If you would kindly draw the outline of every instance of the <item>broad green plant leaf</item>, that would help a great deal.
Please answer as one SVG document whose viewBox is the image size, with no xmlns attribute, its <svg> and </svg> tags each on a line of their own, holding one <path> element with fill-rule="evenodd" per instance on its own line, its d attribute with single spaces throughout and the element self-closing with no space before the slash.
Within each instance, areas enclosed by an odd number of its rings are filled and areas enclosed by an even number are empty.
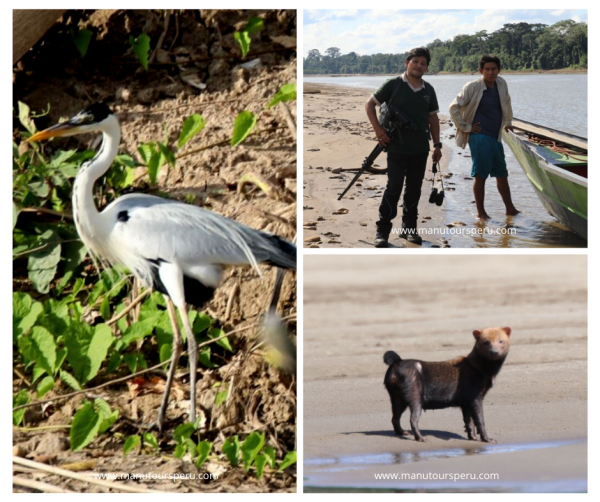
<svg viewBox="0 0 600 502">
<path fill-rule="evenodd" d="M 33 327 L 39 316 L 43 311 L 43 307 L 41 303 L 33 300 L 28 294 L 19 292 L 13 293 L 13 342 L 16 342 L 17 338 L 27 333 Z"/>
<path fill-rule="evenodd" d="M 68 351 L 67 359 L 74 370 L 76 379 L 81 383 L 85 383 L 95 377 L 102 363 L 106 357 L 108 349 L 114 340 L 110 327 L 105 324 L 100 324 L 92 327 L 85 323 L 72 321 L 64 335 L 65 345 Z"/>
<path fill-rule="evenodd" d="M 19 406 L 29 403 L 29 396 L 26 390 L 21 390 L 18 394 L 13 396 L 13 408 Z M 17 410 L 13 412 L 13 425 L 18 426 L 21 424 L 27 409 L 23 408 L 24 409 Z"/>
<path fill-rule="evenodd" d="M 92 38 L 92 32 L 86 29 L 82 29 L 77 31 L 71 30 L 70 34 L 73 41 L 76 47 L 82 58 L 86 56 L 90 42 Z"/>
<path fill-rule="evenodd" d="M 233 36 L 239 45 L 241 50 L 242 55 L 242 59 L 245 59 L 250 50 L 250 46 L 251 42 L 250 35 L 247 31 L 241 31 L 239 32 L 235 32 Z"/>
<path fill-rule="evenodd" d="M 297 99 L 297 92 L 295 83 L 290 83 L 282 86 L 272 99 L 267 106 L 267 108 L 271 108 L 281 102 L 293 101 Z"/>
<path fill-rule="evenodd" d="M 130 35 L 129 41 L 132 46 L 135 53 L 142 66 L 147 72 L 148 66 L 150 47 L 150 37 L 144 33 L 143 33 L 136 38 Z"/>
<path fill-rule="evenodd" d="M 216 342 L 216 343 L 230 352 L 234 352 L 230 342 L 228 337 L 224 337 Z M 209 338 L 216 339 L 226 334 L 221 328 L 217 328 L 210 329 L 208 334 Z"/>
<path fill-rule="evenodd" d="M 141 438 L 138 434 L 133 436 L 129 436 L 125 442 L 125 443 L 123 447 L 123 456 L 126 456 L 130 453 L 135 449 L 139 449 L 141 446 Z"/>
<path fill-rule="evenodd" d="M 282 471 L 294 464 L 296 463 L 297 456 L 297 452 L 295 451 L 290 451 L 292 452 L 288 452 L 282 461 L 279 466 L 278 471 Z"/>
<path fill-rule="evenodd" d="M 45 245 L 44 248 L 29 255 L 28 262 L 28 275 L 34 286 L 39 293 L 45 294 L 49 292 L 50 284 L 56 275 L 57 267 L 60 261 L 61 253 L 61 245 L 58 241 L 59 237 L 55 230 L 48 230 L 41 235 L 38 241 L 40 245 Z"/>
<path fill-rule="evenodd" d="M 255 461 L 256 473 L 258 479 L 260 479 L 263 475 L 265 466 L 267 462 L 267 457 L 263 454 L 265 453 L 262 453 L 258 454 Z"/>
<path fill-rule="evenodd" d="M 205 126 L 205 122 L 202 116 L 198 114 L 193 114 L 185 119 L 182 128 L 178 141 L 178 148 L 180 148 L 186 144 L 190 140 L 200 132 L 202 131 Z"/>
<path fill-rule="evenodd" d="M 251 35 L 258 33 L 264 29 L 264 20 L 259 17 L 252 17 L 242 30 L 247 32 Z"/>
<path fill-rule="evenodd" d="M 73 375 L 72 375 L 68 372 L 64 370 L 61 370 L 59 374 L 60 374 L 60 378 L 65 384 L 71 388 L 76 391 L 78 391 L 82 390 L 82 388 Z"/>
<path fill-rule="evenodd" d="M 24 103 L 19 101 L 18 103 L 19 119 L 20 122 L 32 136 L 37 130 L 33 121 L 31 118 L 30 107 Z"/>
<path fill-rule="evenodd" d="M 39 326 L 33 326 L 31 335 L 32 345 L 32 353 L 37 365 L 44 369 L 48 375 L 54 375 L 56 360 L 56 345 L 53 335 L 46 329 Z"/>
<path fill-rule="evenodd" d="M 105 432 L 115 423 L 119 416 L 119 410 L 112 410 L 107 402 L 102 399 L 98 398 L 94 402 L 96 408 L 102 420 L 99 429 L 99 435 Z"/>
<path fill-rule="evenodd" d="M 240 446 L 239 439 L 237 435 L 226 439 L 222 446 L 222 451 L 226 456 L 232 466 L 236 467 L 239 462 L 239 456 Z"/>
<path fill-rule="evenodd" d="M 100 428 L 101 420 L 100 414 L 96 412 L 91 402 L 86 402 L 77 412 L 74 416 L 70 432 L 70 440 L 71 450 L 75 452 L 80 450 L 91 443 L 96 437 Z"/>
<path fill-rule="evenodd" d="M 255 431 L 250 434 L 243 443 L 240 448 L 242 454 L 242 458 L 245 471 L 249 471 L 250 468 L 256 457 L 263 447 L 265 443 L 265 438 L 264 434 L 259 433 Z"/>
<path fill-rule="evenodd" d="M 236 146 L 246 139 L 253 130 L 257 122 L 258 117 L 254 113 L 247 111 L 242 111 L 236 118 L 232 134 L 231 142 L 231 146 Z"/>
<path fill-rule="evenodd" d="M 41 398 L 50 391 L 54 388 L 55 382 L 52 376 L 47 376 L 41 380 L 38 384 L 37 389 L 37 398 Z"/>
<path fill-rule="evenodd" d="M 159 445 L 156 436 L 152 433 L 148 432 L 143 434 L 143 443 L 149 445 L 154 451 L 158 451 L 159 449 Z"/>
<path fill-rule="evenodd" d="M 200 469 L 210 454 L 213 447 L 213 443 L 206 441 L 201 441 L 197 446 L 196 450 L 198 454 L 198 457 L 196 461 L 196 467 Z"/>
<path fill-rule="evenodd" d="M 275 469 L 276 465 L 276 449 L 270 446 L 266 446 L 262 452 L 265 456 L 268 464 L 272 469 Z"/>
</svg>

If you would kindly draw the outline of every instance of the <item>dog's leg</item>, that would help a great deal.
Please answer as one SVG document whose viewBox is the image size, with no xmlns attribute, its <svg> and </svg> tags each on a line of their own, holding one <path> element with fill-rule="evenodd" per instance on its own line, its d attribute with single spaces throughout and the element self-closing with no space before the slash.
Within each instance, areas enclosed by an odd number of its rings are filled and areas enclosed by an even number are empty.
<svg viewBox="0 0 600 502">
<path fill-rule="evenodd" d="M 409 404 L 411 412 L 410 422 L 412 430 L 416 440 L 422 442 L 426 442 L 422 435 L 418 427 L 418 422 L 420 418 L 422 410 L 421 404 L 417 402 L 418 403 L 413 403 Z"/>
<path fill-rule="evenodd" d="M 462 406 L 461 408 L 463 416 L 465 427 L 465 431 L 468 435 L 468 440 L 476 440 L 474 425 L 473 424 L 473 420 L 469 406 Z"/>
<path fill-rule="evenodd" d="M 471 414 L 476 428 L 483 442 L 496 443 L 496 441 L 488 437 L 485 426 L 483 412 L 482 399 L 477 399 L 472 402 L 471 408 Z"/>
</svg>

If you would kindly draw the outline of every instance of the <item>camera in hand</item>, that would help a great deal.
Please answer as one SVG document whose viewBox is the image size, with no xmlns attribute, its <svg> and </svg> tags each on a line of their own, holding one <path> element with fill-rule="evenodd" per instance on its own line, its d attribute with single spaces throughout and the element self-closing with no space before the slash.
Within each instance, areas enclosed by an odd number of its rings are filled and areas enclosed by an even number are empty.
<svg viewBox="0 0 600 502">
<path fill-rule="evenodd" d="M 441 190 L 439 192 L 437 188 L 433 188 L 430 195 L 429 200 L 430 203 L 434 203 L 438 206 L 440 206 L 443 204 L 444 196 L 444 192 L 445 191 Z"/>
</svg>

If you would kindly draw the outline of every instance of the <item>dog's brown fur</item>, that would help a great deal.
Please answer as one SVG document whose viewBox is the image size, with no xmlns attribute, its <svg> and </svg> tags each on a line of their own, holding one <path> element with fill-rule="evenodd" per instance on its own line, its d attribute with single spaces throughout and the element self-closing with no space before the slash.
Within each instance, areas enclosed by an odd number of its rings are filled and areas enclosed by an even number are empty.
<svg viewBox="0 0 600 502">
<path fill-rule="evenodd" d="M 476 341 L 472 351 L 469 355 L 442 362 L 427 362 L 415 360 L 402 360 L 399 355 L 392 351 L 385 352 L 384 361 L 389 366 L 384 381 L 390 396 L 393 414 L 392 421 L 395 433 L 403 437 L 409 433 L 400 427 L 400 417 L 408 406 L 411 412 L 410 425 L 416 440 L 425 442 L 418 427 L 418 423 L 422 410 L 461 407 L 468 439 L 475 439 L 473 423 L 483 442 L 496 442 L 488 437 L 485 427 L 483 415 L 483 399 L 493 384 L 493 380 L 500 370 L 510 348 L 511 327 L 474 330 L 473 335 Z"/>
</svg>

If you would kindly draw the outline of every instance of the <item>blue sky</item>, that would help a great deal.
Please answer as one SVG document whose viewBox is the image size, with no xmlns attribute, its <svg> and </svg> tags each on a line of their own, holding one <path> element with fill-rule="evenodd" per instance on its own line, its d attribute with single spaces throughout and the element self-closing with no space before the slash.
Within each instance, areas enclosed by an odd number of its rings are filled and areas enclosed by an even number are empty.
<svg viewBox="0 0 600 502">
<path fill-rule="evenodd" d="M 521 22 L 551 24 L 567 19 L 572 19 L 579 22 L 588 20 L 588 10 L 566 9 L 528 10 L 479 10 L 467 9 L 445 10 L 441 9 L 429 10 L 342 10 L 323 10 L 305 9 L 303 13 L 304 39 L 303 55 L 306 56 L 310 49 L 318 49 L 322 54 L 328 47 L 338 47 L 343 54 L 355 51 L 360 54 L 389 53 L 399 53 L 407 51 L 414 47 L 424 45 L 438 38 L 444 41 L 450 39 L 459 34 L 472 34 L 481 30 L 496 31 L 505 24 Z"/>
</svg>

